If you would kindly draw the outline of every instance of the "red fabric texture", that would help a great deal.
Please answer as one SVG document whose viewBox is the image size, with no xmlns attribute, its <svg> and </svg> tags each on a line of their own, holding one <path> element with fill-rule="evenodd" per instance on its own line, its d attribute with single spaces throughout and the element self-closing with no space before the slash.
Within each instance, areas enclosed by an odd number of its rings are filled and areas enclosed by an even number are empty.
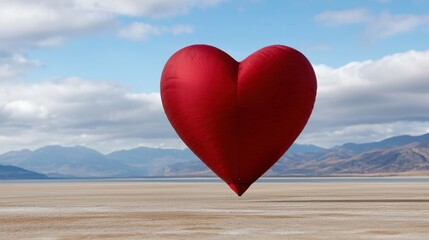
<svg viewBox="0 0 429 240">
<path fill-rule="evenodd" d="M 280 45 L 268 46 L 257 51 L 239 63 L 222 50 L 206 45 L 192 45 L 179 50 L 167 62 L 161 75 L 161 98 L 166 115 L 173 127 L 184 142 L 201 160 L 240 196 L 284 154 L 303 130 L 311 114 L 316 97 L 317 83 L 314 71 L 310 63 L 304 55 L 292 48 Z"/>
</svg>

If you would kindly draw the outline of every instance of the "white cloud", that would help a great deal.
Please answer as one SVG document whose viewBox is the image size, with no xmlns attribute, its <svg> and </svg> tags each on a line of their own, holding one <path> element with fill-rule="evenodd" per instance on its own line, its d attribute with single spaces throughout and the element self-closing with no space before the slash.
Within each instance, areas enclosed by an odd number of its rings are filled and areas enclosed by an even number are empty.
<svg viewBox="0 0 429 240">
<path fill-rule="evenodd" d="M 351 24 L 361 23 L 367 21 L 368 17 L 369 17 L 369 13 L 367 9 L 357 8 L 359 9 L 353 9 L 338 11 L 326 11 L 317 15 L 316 15 L 315 19 L 320 22 L 328 26 L 339 26 Z"/>
<path fill-rule="evenodd" d="M 3 83 L 0 88 L 0 148 L 0 152 L 12 149 L 27 147 L 31 148 L 38 147 L 48 144 L 77 145 L 83 145 L 95 147 L 101 150 L 108 151 L 115 149 L 134 147 L 147 144 L 150 139 L 157 139 L 158 145 L 166 147 L 177 146 L 177 137 L 167 121 L 162 109 L 159 93 L 132 93 L 120 86 L 111 83 L 87 81 L 77 78 L 69 78 L 58 82 L 46 82 L 34 84 L 11 84 Z"/>
<path fill-rule="evenodd" d="M 118 36 L 124 38 L 136 41 L 144 40 L 153 35 L 158 36 L 167 33 L 171 34 L 176 35 L 184 33 L 188 33 L 188 34 L 193 32 L 193 27 L 188 25 L 175 25 L 167 27 L 165 26 L 155 26 L 150 24 L 139 22 L 134 22 L 128 26 L 118 32 Z"/>
<path fill-rule="evenodd" d="M 317 99 L 314 112 L 307 129 L 300 140 L 307 143 L 318 143 L 326 146 L 330 146 L 346 142 L 364 142 L 378 140 L 388 137 L 401 134 L 426 134 L 429 121 L 428 103 L 429 99 L 429 52 L 408 51 L 406 52 L 387 56 L 381 59 L 373 61 L 353 62 L 338 68 L 333 68 L 322 65 L 315 66 L 319 86 Z"/>
<path fill-rule="evenodd" d="M 27 1 L 20 0 L 16 1 L 2 1 L 0 4 L 0 48 L 5 49 L 18 49 L 22 47 L 44 46 L 54 44 L 58 44 L 59 40 L 69 36 L 83 33 L 97 29 L 108 24 L 111 20 L 110 16 L 98 12 L 84 11 L 74 8 L 71 1 Z"/>
<path fill-rule="evenodd" d="M 23 0 L 2 0 L 0 3 L 0 50 L 12 52 L 28 47 L 38 47 L 55 46 L 60 44 L 66 39 L 74 36 L 96 32 L 105 29 L 111 29 L 116 30 L 116 24 L 119 16 L 142 17 L 150 17 L 155 18 L 186 14 L 194 8 L 201 8 L 215 6 L 223 0 L 147 0 L 143 1 L 127 0 L 118 1 L 114 0 L 35 0 L 31 1 Z M 166 32 L 174 34 L 185 33 L 191 32 L 193 28 L 183 25 L 177 25 L 161 29 L 161 32 Z"/>
<path fill-rule="evenodd" d="M 165 31 L 174 35 L 178 35 L 184 33 L 189 33 L 187 34 L 193 33 L 194 30 L 192 26 L 187 25 L 183 25 L 179 24 L 178 25 L 174 25 L 170 27 L 168 27 L 163 31 Z"/>
<path fill-rule="evenodd" d="M 398 14 L 392 14 L 387 11 L 380 12 L 379 14 L 372 14 L 366 9 L 357 8 L 359 9 L 353 9 L 337 11 L 325 11 L 315 16 L 315 20 L 327 26 L 331 26 L 331 27 L 355 24 L 363 24 L 365 28 L 364 32 L 365 38 L 370 42 L 400 34 L 412 31 L 421 26 L 429 26 L 429 15 Z"/>
<path fill-rule="evenodd" d="M 420 26 L 429 26 L 429 15 L 410 15 L 412 14 L 404 15 L 393 15 L 386 11 L 376 16 L 373 21 L 369 22 L 366 31 L 366 35 L 371 37 L 370 41 L 376 41 L 374 40 L 385 38 L 403 33 L 409 32 L 414 30 Z"/>
<path fill-rule="evenodd" d="M 46 106 L 42 105 L 38 105 L 33 102 L 26 100 L 14 100 L 16 101 L 11 101 L 5 104 L 3 108 L 4 113 L 6 113 L 6 115 L 9 115 L 11 119 L 21 120 L 22 119 L 34 119 L 32 118 L 42 119 L 46 118 L 48 112 Z"/>
<path fill-rule="evenodd" d="M 75 4 L 81 9 L 100 12 L 104 12 L 121 15 L 134 16 L 147 16 L 156 18 L 174 16 L 188 13 L 192 8 L 197 7 L 201 8 L 214 6 L 224 1 L 224 0 L 149 0 L 140 1 L 132 0 L 123 0 L 119 1 L 115 0 L 74 0 Z"/>
<path fill-rule="evenodd" d="M 0 82 L 2 81 L 16 79 L 22 77 L 26 72 L 29 68 L 35 67 L 40 65 L 40 62 L 33 60 L 31 60 L 27 58 L 21 54 L 7 54 L 4 56 L 0 56 Z"/>
</svg>

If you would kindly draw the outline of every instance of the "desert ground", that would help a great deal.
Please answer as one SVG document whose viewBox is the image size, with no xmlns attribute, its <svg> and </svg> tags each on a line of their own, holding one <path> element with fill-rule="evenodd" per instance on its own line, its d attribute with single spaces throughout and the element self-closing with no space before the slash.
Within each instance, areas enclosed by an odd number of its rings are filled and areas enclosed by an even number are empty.
<svg viewBox="0 0 429 240">
<path fill-rule="evenodd" d="M 45 182 L 41 183 L 0 183 L 0 239 L 193 239 L 330 239 L 400 239 L 427 240 L 429 236 L 429 182 L 394 182 L 384 183 L 342 182 L 308 183 L 255 183 L 242 197 L 238 197 L 223 183 L 189 183 L 109 182 Z"/>
</svg>

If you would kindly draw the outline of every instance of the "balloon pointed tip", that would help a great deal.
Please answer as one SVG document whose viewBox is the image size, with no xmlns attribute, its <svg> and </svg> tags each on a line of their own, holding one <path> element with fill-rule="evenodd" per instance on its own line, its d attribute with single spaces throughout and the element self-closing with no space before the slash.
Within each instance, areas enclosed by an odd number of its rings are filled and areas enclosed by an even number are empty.
<svg viewBox="0 0 429 240">
<path fill-rule="evenodd" d="M 249 188 L 251 184 L 241 183 L 230 183 L 228 184 L 231 189 L 239 196 L 243 196 L 241 195 Z"/>
</svg>

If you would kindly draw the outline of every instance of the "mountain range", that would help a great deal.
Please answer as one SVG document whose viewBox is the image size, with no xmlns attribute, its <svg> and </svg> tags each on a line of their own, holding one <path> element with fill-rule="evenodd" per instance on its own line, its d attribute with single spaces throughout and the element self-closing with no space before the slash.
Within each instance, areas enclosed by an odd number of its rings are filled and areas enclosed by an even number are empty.
<svg viewBox="0 0 429 240">
<path fill-rule="evenodd" d="M 358 144 L 350 143 L 346 144 L 319 152 L 310 153 L 306 152 L 295 154 L 285 154 L 279 161 L 267 174 L 274 175 L 310 175 L 314 176 L 337 175 L 429 175 L 429 133 L 421 136 L 399 136 L 387 139 L 377 142 Z"/>
<path fill-rule="evenodd" d="M 47 176 L 53 178 L 90 178 L 109 177 L 192 176 L 215 176 L 189 149 L 166 149 L 139 147 L 134 149 L 117 151 L 107 154 L 103 154 L 95 150 L 80 146 L 71 147 L 55 146 L 46 146 L 33 151 L 26 149 L 19 151 L 12 151 L 0 155 L 0 165 L 7 165 L 8 169 L 0 166 L 0 179 L 6 175 L 10 178 L 26 178 L 17 171 L 29 171 L 35 174 L 39 173 L 40 178 Z M 304 145 L 294 144 L 287 152 L 265 175 L 270 176 L 318 176 L 353 175 L 429 175 L 429 134 L 418 136 L 399 136 L 390 138 L 377 142 L 359 144 L 349 143 L 328 149 L 312 145 Z M 16 167 L 16 176 L 12 174 L 11 168 Z"/>
</svg>

